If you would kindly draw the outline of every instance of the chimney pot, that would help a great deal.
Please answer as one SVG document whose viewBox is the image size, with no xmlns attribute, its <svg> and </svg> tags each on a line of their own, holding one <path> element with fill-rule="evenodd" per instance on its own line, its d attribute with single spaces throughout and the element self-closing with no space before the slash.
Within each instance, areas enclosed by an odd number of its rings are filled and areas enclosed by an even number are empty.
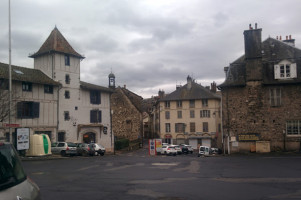
<svg viewBox="0 0 301 200">
<path fill-rule="evenodd" d="M 289 37 L 290 41 L 292 39 L 290 34 Z"/>
<path fill-rule="evenodd" d="M 277 41 L 278 40 L 278 36 L 276 36 Z"/>
<path fill-rule="evenodd" d="M 282 40 L 282 36 L 281 35 L 279 40 L 281 41 Z"/>
<path fill-rule="evenodd" d="M 126 89 L 126 85 L 124 85 L 124 89 Z"/>
<path fill-rule="evenodd" d="M 252 27 L 250 23 L 249 26 L 249 30 L 252 30 Z"/>
<path fill-rule="evenodd" d="M 288 40 L 288 36 L 286 36 L 286 40 Z"/>
<path fill-rule="evenodd" d="M 255 23 L 255 29 L 257 29 L 257 23 Z"/>
</svg>

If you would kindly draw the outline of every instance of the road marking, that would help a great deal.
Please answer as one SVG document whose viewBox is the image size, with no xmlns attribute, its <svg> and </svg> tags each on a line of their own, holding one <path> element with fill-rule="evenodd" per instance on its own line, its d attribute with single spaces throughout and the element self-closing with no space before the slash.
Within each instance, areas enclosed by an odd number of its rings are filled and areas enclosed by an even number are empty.
<svg viewBox="0 0 301 200">
<path fill-rule="evenodd" d="M 236 183 L 271 183 L 269 182 L 276 183 L 286 183 L 301 182 L 301 178 L 213 178 L 212 180 L 227 182 Z"/>
<path fill-rule="evenodd" d="M 104 171 L 114 171 L 124 169 L 131 167 L 139 166 L 143 166 L 146 164 L 142 163 L 138 163 L 134 165 L 125 165 L 113 168 L 107 169 Z"/>
<path fill-rule="evenodd" d="M 149 180 L 150 179 L 146 180 L 135 180 L 128 182 L 131 184 L 160 184 L 174 182 L 181 181 L 179 182 L 184 181 L 188 181 L 197 180 L 197 178 L 195 177 L 187 177 L 183 178 L 167 178 L 163 179 Z"/>
<path fill-rule="evenodd" d="M 180 163 L 152 163 L 152 165 L 157 166 L 176 166 Z"/>
<path fill-rule="evenodd" d="M 81 168 L 75 171 L 82 171 L 94 168 L 99 167 L 99 165 L 92 165 L 92 166 Z"/>
</svg>

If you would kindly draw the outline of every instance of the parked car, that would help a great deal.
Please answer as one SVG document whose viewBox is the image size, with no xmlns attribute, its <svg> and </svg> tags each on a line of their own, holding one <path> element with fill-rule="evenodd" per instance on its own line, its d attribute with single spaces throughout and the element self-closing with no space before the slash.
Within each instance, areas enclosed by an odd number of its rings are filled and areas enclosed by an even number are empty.
<svg viewBox="0 0 301 200">
<path fill-rule="evenodd" d="M 99 155 L 103 156 L 104 155 L 106 150 L 105 149 L 102 145 L 94 143 L 91 143 L 91 144 L 94 149 L 96 154 L 94 155 Z"/>
<path fill-rule="evenodd" d="M 193 153 L 193 149 L 191 145 L 181 144 L 180 145 L 181 150 L 182 148 L 182 153 L 187 153 L 185 154 L 191 153 L 192 154 Z"/>
<path fill-rule="evenodd" d="M 217 148 L 211 148 L 210 151 L 211 149 L 211 154 L 216 155 L 217 154 L 221 154 L 221 150 Z"/>
<path fill-rule="evenodd" d="M 68 156 L 66 155 L 72 156 L 77 155 L 77 148 L 75 143 L 67 142 L 59 142 L 55 143 L 52 143 L 51 146 L 51 150 L 53 154 L 59 154 L 63 156 Z"/>
<path fill-rule="evenodd" d="M 177 154 L 182 154 L 182 150 L 179 145 L 170 145 L 168 146 L 174 147 L 177 152 Z"/>
<path fill-rule="evenodd" d="M 36 200 L 41 200 L 40 194 L 40 190 L 38 186 L 25 174 L 24 170 L 18 155 L 15 149 L 12 144 L 0 141 L 0 199 L 7 200 L 25 199 Z"/>
<path fill-rule="evenodd" d="M 172 155 L 176 156 L 177 155 L 177 151 L 174 146 L 167 145 L 163 145 L 162 148 L 161 154 Z"/>
<path fill-rule="evenodd" d="M 78 143 L 77 146 L 77 154 L 83 156 L 91 156 L 95 155 L 95 150 L 92 144 L 82 143 Z"/>
<path fill-rule="evenodd" d="M 210 148 L 207 146 L 200 146 L 199 148 L 198 157 L 203 156 L 209 156 L 210 154 Z"/>
</svg>

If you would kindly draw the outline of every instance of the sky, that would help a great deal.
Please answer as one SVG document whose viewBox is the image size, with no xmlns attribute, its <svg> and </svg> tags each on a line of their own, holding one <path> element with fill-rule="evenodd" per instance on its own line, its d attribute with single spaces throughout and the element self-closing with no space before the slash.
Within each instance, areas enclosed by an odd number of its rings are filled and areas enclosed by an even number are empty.
<svg viewBox="0 0 301 200">
<path fill-rule="evenodd" d="M 75 50 L 86 58 L 81 61 L 81 80 L 87 82 L 108 87 L 108 75 L 112 72 L 116 75 L 116 86 L 123 86 L 144 98 L 149 98 L 158 94 L 158 90 L 164 90 L 166 94 L 174 91 L 177 85 L 186 85 L 188 74 L 198 83 L 204 86 L 208 86 L 214 81 L 219 85 L 225 80 L 224 67 L 244 54 L 244 44 L 243 31 L 248 29 L 249 24 L 258 24 L 258 28 L 262 28 L 262 40 L 273 37 L 292 35 L 295 40 L 296 47 L 301 48 L 301 28 L 300 24 L 301 14 L 301 1 L 296 0 L 181 0 L 11 0 L 11 8 L 12 65 L 33 68 L 33 59 L 27 55 L 37 52 L 54 28 L 56 26 Z M 0 0 L 0 62 L 9 63 L 8 38 L 8 0 Z"/>
</svg>

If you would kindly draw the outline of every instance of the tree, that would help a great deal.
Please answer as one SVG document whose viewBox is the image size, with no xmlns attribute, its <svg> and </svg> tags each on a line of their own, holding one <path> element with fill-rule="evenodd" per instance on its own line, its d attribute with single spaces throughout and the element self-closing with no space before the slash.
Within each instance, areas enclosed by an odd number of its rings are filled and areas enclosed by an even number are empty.
<svg viewBox="0 0 301 200">
<path fill-rule="evenodd" d="M 0 89 L 0 122 L 3 122 L 7 121 L 8 123 L 9 115 L 9 90 L 5 89 Z M 12 96 L 11 111 L 11 116 L 14 116 L 16 112 L 16 98 L 14 94 L 16 93 L 12 92 Z"/>
</svg>

